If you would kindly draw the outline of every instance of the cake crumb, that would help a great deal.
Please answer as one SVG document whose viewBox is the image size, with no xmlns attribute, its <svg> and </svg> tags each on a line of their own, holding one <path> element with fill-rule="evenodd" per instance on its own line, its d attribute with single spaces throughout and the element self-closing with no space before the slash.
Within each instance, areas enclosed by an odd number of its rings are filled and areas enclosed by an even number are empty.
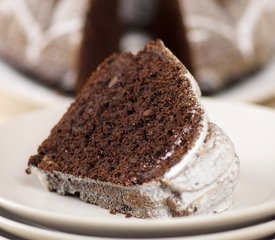
<svg viewBox="0 0 275 240">
<path fill-rule="evenodd" d="M 118 76 L 114 76 L 110 81 L 108 85 L 109 88 L 113 87 L 118 81 L 118 79 L 119 81 Z"/>
<path fill-rule="evenodd" d="M 110 209 L 109 213 L 110 211 L 110 214 L 116 215 L 117 211 L 114 209 Z"/>
<path fill-rule="evenodd" d="M 149 117 L 153 115 L 153 111 L 149 109 L 147 111 L 146 109 L 143 113 L 144 118 L 145 117 Z"/>
<path fill-rule="evenodd" d="M 28 174 L 31 174 L 31 169 L 29 167 L 25 170 L 26 174 L 30 175 Z"/>
<path fill-rule="evenodd" d="M 128 213 L 126 213 L 125 216 L 125 218 L 131 218 L 132 216 L 132 214 Z"/>
</svg>

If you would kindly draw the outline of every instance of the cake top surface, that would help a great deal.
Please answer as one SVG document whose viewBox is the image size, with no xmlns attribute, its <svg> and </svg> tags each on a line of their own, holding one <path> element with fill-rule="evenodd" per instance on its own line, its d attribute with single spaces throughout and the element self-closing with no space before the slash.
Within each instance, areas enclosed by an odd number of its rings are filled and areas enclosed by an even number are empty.
<svg viewBox="0 0 275 240">
<path fill-rule="evenodd" d="M 92 75 L 74 102 L 59 122 L 52 130 L 49 136 L 40 146 L 37 154 L 30 158 L 29 165 L 37 166 L 46 171 L 58 171 L 84 178 L 90 178 L 101 181 L 127 186 L 138 185 L 161 178 L 166 172 L 183 158 L 196 143 L 201 134 L 203 126 L 204 111 L 198 100 L 198 93 L 191 75 L 185 68 L 160 41 L 149 42 L 146 47 L 135 56 L 129 53 L 115 54 L 105 60 Z"/>
</svg>

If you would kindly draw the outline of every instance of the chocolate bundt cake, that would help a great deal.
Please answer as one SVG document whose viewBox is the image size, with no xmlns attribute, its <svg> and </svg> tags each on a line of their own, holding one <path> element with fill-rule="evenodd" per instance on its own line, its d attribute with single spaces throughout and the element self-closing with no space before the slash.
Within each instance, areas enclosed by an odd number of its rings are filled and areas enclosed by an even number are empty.
<svg viewBox="0 0 275 240">
<path fill-rule="evenodd" d="M 75 0 L 49 0 L 45 1 L 35 0 L 22 0 L 18 1 L 0 0 L 0 56 L 18 69 L 53 87 L 67 91 L 72 91 L 76 88 L 81 88 L 84 82 L 101 61 L 114 52 L 119 50 L 120 25 L 116 9 L 118 8 L 118 0 L 80 0 L 76 2 Z"/>
<path fill-rule="evenodd" d="M 273 36 L 275 33 L 275 1 L 271 0 L 257 1 L 259 0 L 187 0 L 160 0 L 156 25 L 155 37 L 162 39 L 165 43 L 176 55 L 194 75 L 204 93 L 212 93 L 217 91 L 234 82 L 238 81 L 247 74 L 251 74 L 263 66 L 274 57 L 275 49 L 275 42 Z"/>
<path fill-rule="evenodd" d="M 239 173 L 239 162 L 230 139 L 218 126 L 210 122 L 200 101 L 200 90 L 192 76 L 184 66 L 160 41 L 150 43 L 136 55 L 129 53 L 115 54 L 106 59 L 91 76 L 68 110 L 52 130 L 49 136 L 38 148 L 38 153 L 32 156 L 28 163 L 27 173 L 33 172 L 42 176 L 49 190 L 63 195 L 67 194 L 79 196 L 81 200 L 117 212 L 141 218 L 150 218 L 204 214 L 219 212 L 230 206 L 233 191 L 238 181 Z"/>
<path fill-rule="evenodd" d="M 0 0 L 0 56 L 18 68 L 43 80 L 47 83 L 66 90 L 80 89 L 91 73 L 104 58 L 120 48 L 124 51 L 129 51 L 128 47 L 135 49 L 149 38 L 160 38 L 194 75 L 204 93 L 214 93 L 231 83 L 239 80 L 244 76 L 252 73 L 270 61 L 275 51 L 275 42 L 273 38 L 275 31 L 275 0 L 269 0 L 194 0 L 98 0 L 79 0 L 76 5 L 74 0 L 50 0 L 41 2 L 40 0 L 22 0 L 18 1 Z M 133 31 L 144 33 L 149 36 L 140 39 L 140 35 L 135 34 L 132 38 L 126 37 Z M 127 38 L 127 45 L 123 42 Z"/>
</svg>

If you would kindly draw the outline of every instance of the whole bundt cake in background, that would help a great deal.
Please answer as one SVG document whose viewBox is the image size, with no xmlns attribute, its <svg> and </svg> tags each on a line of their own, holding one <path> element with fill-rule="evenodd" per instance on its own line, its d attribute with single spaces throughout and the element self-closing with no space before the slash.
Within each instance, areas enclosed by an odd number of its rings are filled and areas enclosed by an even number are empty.
<svg viewBox="0 0 275 240">
<path fill-rule="evenodd" d="M 63 90 L 81 89 L 88 76 L 105 57 L 114 52 L 132 50 L 127 46 L 132 46 L 137 43 L 133 41 L 129 44 L 121 44 L 125 35 L 133 31 L 141 31 L 149 36 L 145 40 L 158 38 L 162 39 L 171 50 L 188 68 L 196 78 L 201 88 L 204 93 L 215 93 L 231 83 L 238 81 L 248 74 L 252 74 L 267 63 L 274 56 L 275 46 L 274 36 L 275 32 L 275 2 L 271 0 L 151 0 L 78 0 L 76 5 L 75 0 L 50 0 L 42 2 L 38 0 L 20 0 L 16 1 L 0 0 L 0 56 L 17 68 Z M 123 49 L 118 49 L 120 44 Z"/>
<path fill-rule="evenodd" d="M 234 82 L 238 81 L 247 74 L 252 74 L 271 60 L 275 52 L 275 43 L 274 39 L 275 31 L 275 1 L 271 0 L 194 0 L 160 0 L 158 15 L 156 23 L 156 37 L 163 39 L 166 44 L 187 67 L 194 75 L 202 90 L 207 93 L 212 93 L 217 91 Z M 189 59 L 185 58 L 189 55 Z"/>
<path fill-rule="evenodd" d="M 77 0 L 49 0 L 45 1 L 35 0 L 22 0 L 16 1 L 4 0 L 0 0 L 0 56 L 18 69 L 49 85 L 65 91 L 72 91 L 84 84 L 83 79 L 86 79 L 102 60 L 114 52 L 119 52 L 119 42 L 120 30 L 119 21 L 117 13 L 118 0 Z M 78 84 L 75 82 L 79 80 Z"/>
</svg>

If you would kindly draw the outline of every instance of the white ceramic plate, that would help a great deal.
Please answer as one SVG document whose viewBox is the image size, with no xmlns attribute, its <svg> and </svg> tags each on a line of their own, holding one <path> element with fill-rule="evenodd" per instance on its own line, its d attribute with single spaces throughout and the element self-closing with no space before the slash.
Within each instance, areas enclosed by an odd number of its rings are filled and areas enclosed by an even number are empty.
<svg viewBox="0 0 275 240">
<path fill-rule="evenodd" d="M 32 113 L 4 125 L 0 126 L 0 207 L 34 221 L 61 229 L 82 233 L 89 233 L 107 236 L 172 236 L 193 233 L 203 233 L 217 231 L 247 225 L 257 221 L 261 221 L 275 215 L 275 176 L 274 172 L 275 166 L 275 112 L 267 109 L 244 104 L 224 102 L 215 100 L 205 99 L 204 104 L 210 119 L 222 127 L 229 135 L 234 143 L 241 162 L 241 174 L 240 183 L 235 193 L 235 204 L 226 212 L 219 215 L 170 219 L 164 220 L 145 220 L 132 218 L 128 219 L 121 215 L 111 215 L 108 211 L 95 206 L 81 202 L 79 199 L 71 197 L 63 197 L 45 190 L 34 176 L 27 176 L 24 172 L 29 156 L 36 152 L 37 147 L 48 134 L 51 128 L 57 121 L 65 110 L 63 106 L 47 109 Z"/>
<path fill-rule="evenodd" d="M 16 236 L 26 238 L 32 240 L 38 240 L 36 239 L 45 240 L 76 240 L 111 240 L 111 238 L 96 237 L 92 236 L 87 236 L 62 232 L 58 231 L 53 231 L 49 229 L 43 229 L 20 223 L 6 218 L 0 217 L 0 227 L 7 232 L 16 235 Z M 180 236 L 181 237 L 161 238 L 164 240 L 220 240 L 229 240 L 236 239 L 241 240 L 254 239 L 258 239 L 271 236 L 271 235 L 275 234 L 275 220 L 244 228 L 217 233 L 211 234 L 207 234 L 190 236 L 186 237 Z"/>
</svg>

